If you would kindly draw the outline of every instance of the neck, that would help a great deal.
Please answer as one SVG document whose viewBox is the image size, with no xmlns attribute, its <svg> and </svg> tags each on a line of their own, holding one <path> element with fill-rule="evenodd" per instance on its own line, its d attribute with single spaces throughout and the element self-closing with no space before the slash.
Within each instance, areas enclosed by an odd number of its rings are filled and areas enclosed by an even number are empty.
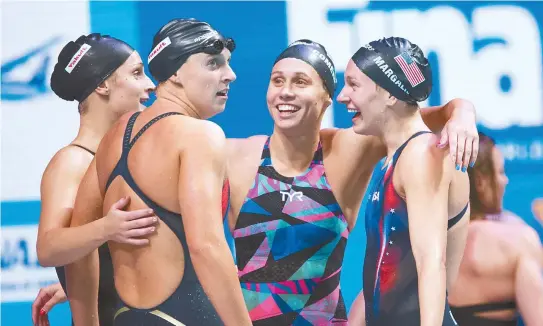
<svg viewBox="0 0 543 326">
<path fill-rule="evenodd" d="M 80 116 L 80 126 L 77 137 L 72 142 L 83 146 L 94 152 L 96 152 L 100 142 L 104 136 L 116 121 L 118 117 L 113 116 L 108 108 L 103 108 L 104 110 L 100 110 L 101 108 L 90 108 L 85 114 Z M 106 111 L 106 114 L 103 112 Z"/>
<path fill-rule="evenodd" d="M 181 113 L 186 116 L 192 117 L 198 119 L 204 119 L 200 113 L 190 103 L 183 95 L 184 93 L 178 89 L 179 87 L 169 82 L 165 82 L 158 87 L 156 91 L 156 95 L 157 99 L 154 103 L 162 103 L 168 106 L 168 110 Z"/>
<path fill-rule="evenodd" d="M 382 134 L 379 136 L 383 142 L 387 147 L 387 160 L 389 160 L 398 148 L 410 137 L 415 133 L 419 131 L 429 131 L 429 128 L 424 123 L 419 111 L 416 112 L 408 116 L 399 116 L 391 109 L 387 120 L 386 118 Z"/>
<path fill-rule="evenodd" d="M 271 137 L 269 146 L 271 151 L 272 159 L 275 168 L 288 171 L 290 172 L 281 174 L 298 174 L 306 170 L 310 164 L 312 160 L 319 141 L 319 129 L 309 134 L 295 136 L 286 134 L 275 128 Z"/>
<path fill-rule="evenodd" d="M 473 209 L 470 213 L 470 221 L 478 221 L 485 220 L 486 214 L 482 213 L 484 212 L 473 211 Z"/>
</svg>

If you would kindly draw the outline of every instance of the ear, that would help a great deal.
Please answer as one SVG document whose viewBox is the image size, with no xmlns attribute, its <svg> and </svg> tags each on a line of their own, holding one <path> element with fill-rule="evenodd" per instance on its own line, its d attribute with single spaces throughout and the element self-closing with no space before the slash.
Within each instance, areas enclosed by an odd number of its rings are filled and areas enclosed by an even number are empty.
<svg viewBox="0 0 543 326">
<path fill-rule="evenodd" d="M 181 81 L 181 77 L 180 70 L 179 68 L 173 75 L 168 78 L 169 81 L 175 85 L 182 87 L 183 86 Z"/>
<path fill-rule="evenodd" d="M 386 105 L 390 107 L 395 105 L 398 101 L 399 100 L 395 97 L 391 95 L 387 92 L 388 94 L 388 98 L 386 100 Z"/>
<path fill-rule="evenodd" d="M 325 110 L 332 104 L 332 100 L 328 94 L 327 94 L 325 99 L 323 103 L 324 110 Z"/>
<path fill-rule="evenodd" d="M 95 90 L 96 93 L 103 96 L 108 96 L 110 92 L 111 86 L 111 82 L 109 79 L 111 78 L 108 78 L 108 79 L 101 83 Z"/>
<path fill-rule="evenodd" d="M 382 96 L 383 100 L 384 98 L 385 105 L 386 107 L 390 107 L 396 104 L 398 100 L 388 92 L 388 91 L 381 87 L 376 84 L 376 91 L 378 94 L 378 96 Z"/>
</svg>

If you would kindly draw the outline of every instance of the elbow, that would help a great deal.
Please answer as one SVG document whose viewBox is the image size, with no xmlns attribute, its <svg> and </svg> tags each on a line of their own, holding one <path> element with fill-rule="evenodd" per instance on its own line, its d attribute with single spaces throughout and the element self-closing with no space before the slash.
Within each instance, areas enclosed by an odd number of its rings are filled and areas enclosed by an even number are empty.
<svg viewBox="0 0 543 326">
<path fill-rule="evenodd" d="M 57 264 L 52 255 L 46 251 L 42 250 L 38 250 L 38 261 L 41 267 L 58 267 L 59 264 Z"/>
<path fill-rule="evenodd" d="M 416 264 L 419 274 L 432 273 L 439 272 L 437 273 L 446 272 L 446 256 L 443 254 L 434 254 L 436 253 L 430 254 L 423 254 L 418 256 L 420 257 L 416 257 Z"/>
<path fill-rule="evenodd" d="M 40 241 L 40 239 L 38 239 L 36 248 L 37 256 L 39 264 L 43 267 L 55 267 L 53 259 L 47 244 L 43 242 L 47 242 L 45 241 Z"/>
<path fill-rule="evenodd" d="M 59 260 L 60 256 L 54 254 L 54 247 L 51 246 L 51 242 L 48 236 L 44 236 L 42 239 L 38 238 L 36 248 L 38 263 L 43 267 L 58 267 L 63 265 L 61 259 Z"/>
<path fill-rule="evenodd" d="M 214 259 L 218 256 L 220 251 L 222 251 L 222 246 L 225 245 L 227 246 L 226 242 L 219 237 L 214 235 L 207 235 L 205 236 L 198 236 L 191 239 L 187 239 L 188 250 L 193 261 L 203 260 Z"/>
</svg>

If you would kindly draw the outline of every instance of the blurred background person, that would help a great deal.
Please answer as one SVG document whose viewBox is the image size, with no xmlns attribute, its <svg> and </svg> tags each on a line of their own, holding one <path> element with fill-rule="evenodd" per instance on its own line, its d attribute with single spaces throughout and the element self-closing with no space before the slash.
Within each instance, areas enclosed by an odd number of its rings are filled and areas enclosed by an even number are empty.
<svg viewBox="0 0 543 326">
<path fill-rule="evenodd" d="M 479 137 L 480 147 L 477 161 L 473 167 L 467 168 L 470 179 L 470 190 L 471 218 L 465 250 L 458 276 L 448 294 L 452 313 L 460 326 L 512 326 L 517 325 L 519 315 L 527 326 L 541 325 L 543 321 L 543 249 L 537 233 L 518 216 L 503 209 L 503 199 L 508 179 L 505 173 L 503 156 L 492 138 L 480 132 Z"/>
</svg>

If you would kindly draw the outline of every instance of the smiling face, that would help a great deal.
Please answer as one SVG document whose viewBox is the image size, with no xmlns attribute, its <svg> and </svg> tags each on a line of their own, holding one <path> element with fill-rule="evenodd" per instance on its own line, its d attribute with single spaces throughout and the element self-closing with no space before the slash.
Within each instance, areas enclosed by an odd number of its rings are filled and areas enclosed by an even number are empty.
<svg viewBox="0 0 543 326">
<path fill-rule="evenodd" d="M 376 85 L 377 84 L 361 71 L 352 60 L 350 60 L 344 73 L 345 83 L 344 87 L 338 95 L 337 101 L 346 105 L 348 111 L 355 114 L 352 119 L 354 131 L 359 134 L 372 135 L 379 135 L 381 129 L 384 125 L 385 115 L 387 105 L 390 98 L 390 94 Z"/>
<path fill-rule="evenodd" d="M 267 93 L 267 103 L 270 114 L 275 123 L 275 127 L 285 131 L 301 128 L 311 128 L 320 127 L 320 122 L 326 109 L 331 103 L 331 101 L 322 81 L 315 69 L 305 62 L 294 58 L 286 58 L 277 62 L 274 66 L 271 75 Z"/>
</svg>

